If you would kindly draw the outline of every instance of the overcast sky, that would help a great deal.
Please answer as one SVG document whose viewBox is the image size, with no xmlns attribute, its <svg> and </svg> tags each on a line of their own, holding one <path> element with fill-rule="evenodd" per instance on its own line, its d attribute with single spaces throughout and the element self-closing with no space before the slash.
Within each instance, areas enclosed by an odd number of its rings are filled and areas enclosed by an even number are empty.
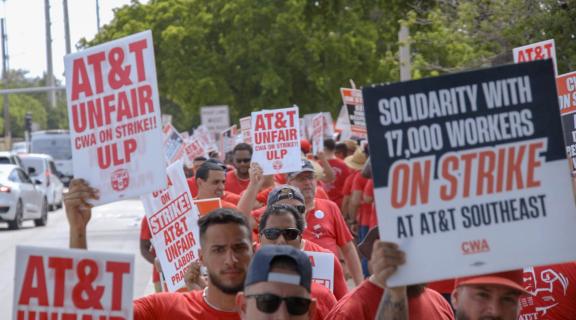
<svg viewBox="0 0 576 320">
<path fill-rule="evenodd" d="M 47 70 L 46 48 L 45 9 L 44 4 L 46 0 L 0 0 L 0 16 L 6 18 L 8 41 L 9 67 L 13 69 L 23 69 L 29 71 L 29 76 L 40 76 Z M 72 52 L 76 51 L 75 46 L 81 38 L 92 39 L 97 32 L 96 0 L 68 0 L 69 20 Z M 49 0 L 51 7 L 50 11 L 52 24 L 51 31 L 53 40 L 52 45 L 54 74 L 58 79 L 63 80 L 64 69 L 63 58 L 65 54 L 65 44 L 63 10 L 63 0 Z M 113 19 L 113 9 L 130 3 L 130 0 L 99 0 L 100 6 L 100 20 L 102 26 Z"/>
</svg>

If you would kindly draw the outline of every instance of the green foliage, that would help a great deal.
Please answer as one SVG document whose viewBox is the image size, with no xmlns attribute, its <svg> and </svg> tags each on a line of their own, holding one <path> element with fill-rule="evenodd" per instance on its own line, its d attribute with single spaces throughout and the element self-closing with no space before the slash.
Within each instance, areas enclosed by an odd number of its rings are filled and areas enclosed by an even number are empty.
<svg viewBox="0 0 576 320">
<path fill-rule="evenodd" d="M 336 115 L 340 105 L 339 87 L 350 85 L 349 78 L 359 86 L 399 80 L 398 47 L 398 30 L 402 22 L 411 28 L 412 74 L 414 78 L 434 76 L 444 73 L 512 62 L 511 48 L 545 39 L 556 38 L 560 74 L 576 69 L 576 50 L 573 26 L 576 19 L 576 4 L 569 1 L 544 0 L 534 1 L 512 0 L 408 1 L 388 0 L 152 0 L 144 5 L 135 0 L 131 4 L 118 9 L 113 20 L 93 40 L 81 42 L 80 46 L 91 46 L 151 28 L 154 37 L 158 78 L 163 111 L 172 114 L 177 128 L 183 131 L 199 123 L 199 108 L 204 105 L 227 104 L 232 107 L 232 117 L 236 120 L 254 110 L 299 104 L 302 114 L 327 110 Z"/>
</svg>

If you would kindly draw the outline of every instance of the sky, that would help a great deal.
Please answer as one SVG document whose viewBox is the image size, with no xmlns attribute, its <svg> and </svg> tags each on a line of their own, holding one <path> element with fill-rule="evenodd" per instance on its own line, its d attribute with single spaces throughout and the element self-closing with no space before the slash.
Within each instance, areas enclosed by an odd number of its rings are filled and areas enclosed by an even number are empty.
<svg viewBox="0 0 576 320">
<path fill-rule="evenodd" d="M 46 47 L 45 10 L 45 0 L 0 0 L 0 17 L 6 18 L 6 29 L 8 41 L 9 69 L 21 69 L 29 71 L 28 76 L 39 77 L 45 73 L 47 68 Z M 72 53 L 76 51 L 76 45 L 81 38 L 92 39 L 97 32 L 96 0 L 68 0 L 69 21 Z M 64 83 L 64 66 L 63 59 L 66 50 L 64 29 L 63 0 L 49 0 L 51 7 L 50 11 L 52 39 L 53 68 L 55 77 Z M 130 0 L 99 0 L 100 8 L 100 24 L 105 25 L 113 19 L 113 9 L 130 3 Z"/>
</svg>

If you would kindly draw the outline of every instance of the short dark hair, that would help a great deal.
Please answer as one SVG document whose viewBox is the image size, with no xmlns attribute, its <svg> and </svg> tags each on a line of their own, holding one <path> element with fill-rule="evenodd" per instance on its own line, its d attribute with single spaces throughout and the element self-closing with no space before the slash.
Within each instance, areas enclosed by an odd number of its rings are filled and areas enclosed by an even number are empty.
<svg viewBox="0 0 576 320">
<path fill-rule="evenodd" d="M 252 234 L 250 226 L 248 221 L 242 213 L 237 210 L 228 208 L 220 208 L 212 211 L 198 220 L 198 223 L 200 235 L 200 240 L 203 241 L 204 236 L 207 230 L 211 225 L 224 224 L 230 224 L 230 223 L 245 227 L 251 244 L 252 240 Z"/>
<path fill-rule="evenodd" d="M 253 152 L 252 146 L 246 143 L 240 143 L 236 145 L 233 150 L 233 153 L 236 153 L 236 151 L 248 151 L 252 156 Z"/>
<path fill-rule="evenodd" d="M 304 232 L 305 226 L 304 218 L 302 216 L 294 206 L 286 204 L 275 204 L 268 207 L 263 214 L 260 219 L 259 228 L 259 232 L 261 232 L 265 229 L 267 222 L 268 218 L 272 215 L 281 215 L 287 212 L 293 216 L 295 220 L 296 224 L 296 228 L 302 232 Z"/>
<path fill-rule="evenodd" d="M 209 175 L 209 171 L 220 171 L 224 172 L 226 170 L 219 165 L 213 162 L 206 161 L 199 167 L 196 173 L 195 178 L 198 179 L 202 179 L 203 181 L 207 181 Z"/>
<path fill-rule="evenodd" d="M 202 156 L 200 156 L 195 158 L 194 157 L 193 161 L 205 161 L 207 160 L 206 157 Z"/>
<path fill-rule="evenodd" d="M 328 139 L 325 139 L 323 143 L 324 143 L 324 148 L 329 151 L 334 151 L 336 146 L 336 144 L 334 140 L 330 138 L 326 138 Z"/>
<path fill-rule="evenodd" d="M 339 152 L 344 154 L 347 155 L 348 153 L 348 148 L 346 144 L 342 142 L 341 143 L 337 143 L 335 146 L 335 152 Z"/>
</svg>

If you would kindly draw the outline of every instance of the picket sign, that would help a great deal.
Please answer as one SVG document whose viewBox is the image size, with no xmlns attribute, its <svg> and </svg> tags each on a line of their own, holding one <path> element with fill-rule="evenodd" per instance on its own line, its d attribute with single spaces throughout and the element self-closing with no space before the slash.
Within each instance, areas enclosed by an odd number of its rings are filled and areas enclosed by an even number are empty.
<svg viewBox="0 0 576 320">
<path fill-rule="evenodd" d="M 163 132 L 164 136 L 163 143 L 164 157 L 168 165 L 173 163 L 179 160 L 184 156 L 185 152 L 185 146 L 184 139 L 176 129 L 169 123 L 163 126 Z"/>
<path fill-rule="evenodd" d="M 554 67 L 555 74 L 558 75 L 557 69 L 556 48 L 554 39 L 547 40 L 531 44 L 525 46 L 519 47 L 513 49 L 513 58 L 515 63 L 535 61 L 537 60 L 552 59 Z"/>
<path fill-rule="evenodd" d="M 100 191 L 100 199 L 91 203 L 102 204 L 140 195 L 165 187 L 164 157 L 160 151 L 163 143 L 159 97 L 157 85 L 152 36 L 149 30 L 70 54 L 64 57 L 66 80 L 66 89 L 74 171 L 75 178 L 81 178 Z"/>
<path fill-rule="evenodd" d="M 386 241 L 397 242 L 406 253 L 406 263 L 388 280 L 391 287 L 522 268 L 533 265 L 543 265 L 575 260 L 576 254 L 572 247 L 576 240 L 576 210 L 563 140 L 553 64 L 549 59 L 368 88 L 363 89 L 374 183 L 380 238 Z"/>
<path fill-rule="evenodd" d="M 324 147 L 324 122 L 325 116 L 321 113 L 315 115 L 312 119 L 312 147 L 313 155 L 318 155 L 318 152 L 323 151 Z"/>
<path fill-rule="evenodd" d="M 132 307 L 134 274 L 134 255 L 126 254 L 91 251 L 75 249 L 66 249 L 42 247 L 16 246 L 14 294 L 12 320 L 41 319 L 103 319 L 130 320 L 134 317 Z"/>
<path fill-rule="evenodd" d="M 349 121 L 351 128 L 352 136 L 362 139 L 366 139 L 367 135 L 366 123 L 364 107 L 364 101 L 362 95 L 362 91 L 358 89 L 342 88 L 340 90 L 343 102 L 346 108 L 348 113 Z"/>
<path fill-rule="evenodd" d="M 231 152 L 236 144 L 237 130 L 237 125 L 234 125 L 219 133 L 219 139 L 218 143 L 219 147 L 219 152 L 222 160 L 224 160 L 226 153 Z"/>
<path fill-rule="evenodd" d="M 304 251 L 309 257 L 310 261 L 312 265 L 312 273 L 313 281 L 326 287 L 332 292 L 334 291 L 334 256 L 332 253 L 324 252 L 318 252 Z"/>
<path fill-rule="evenodd" d="M 187 161 L 185 161 L 188 166 L 192 165 L 195 158 L 199 157 L 203 157 L 208 158 L 208 153 L 206 149 L 199 139 L 197 138 L 191 138 L 185 145 L 184 150 L 186 155 L 185 160 Z"/>
<path fill-rule="evenodd" d="M 265 110 L 257 112 L 252 112 L 251 116 L 252 122 L 252 139 L 254 151 L 252 157 L 252 161 L 257 163 L 262 167 L 264 175 L 293 172 L 301 169 L 299 124 L 298 107 L 281 109 Z"/>
<path fill-rule="evenodd" d="M 190 263 L 198 259 L 200 246 L 199 239 L 199 230 L 198 226 L 199 212 L 192 198 L 182 167 L 182 161 L 177 161 L 167 168 L 168 187 L 141 197 L 145 209 L 149 227 L 152 235 L 151 241 L 159 259 L 168 289 L 173 292 L 185 287 L 184 276 L 189 268 Z"/>
<path fill-rule="evenodd" d="M 216 145 L 215 142 L 213 134 L 211 134 L 205 126 L 201 125 L 194 130 L 193 137 L 199 139 L 199 140 L 205 149 L 209 152 L 218 150 Z"/>
<path fill-rule="evenodd" d="M 243 142 L 248 144 L 252 144 L 251 135 L 251 117 L 249 116 L 247 117 L 246 117 L 239 119 L 242 137 Z"/>
<path fill-rule="evenodd" d="M 218 134 L 223 131 L 230 127 L 230 123 L 229 108 L 227 105 L 222 105 L 218 106 L 207 106 L 201 107 L 200 111 L 201 115 L 201 124 L 206 127 L 209 132 L 214 136 L 214 134 Z"/>
<path fill-rule="evenodd" d="M 557 89 L 563 128 L 566 153 L 570 160 L 571 174 L 572 177 L 576 178 L 576 72 L 572 72 L 567 74 L 561 75 L 556 78 Z"/>
<path fill-rule="evenodd" d="M 340 141 L 343 141 L 351 138 L 352 134 L 351 133 L 351 129 L 350 120 L 348 114 L 348 110 L 346 106 L 342 104 L 337 120 L 335 127 L 336 129 L 340 131 Z"/>
<path fill-rule="evenodd" d="M 208 199 L 196 199 L 195 198 L 194 203 L 197 207 L 199 211 L 200 216 L 204 216 L 212 211 L 222 207 L 222 202 L 220 198 L 210 198 Z"/>
</svg>

